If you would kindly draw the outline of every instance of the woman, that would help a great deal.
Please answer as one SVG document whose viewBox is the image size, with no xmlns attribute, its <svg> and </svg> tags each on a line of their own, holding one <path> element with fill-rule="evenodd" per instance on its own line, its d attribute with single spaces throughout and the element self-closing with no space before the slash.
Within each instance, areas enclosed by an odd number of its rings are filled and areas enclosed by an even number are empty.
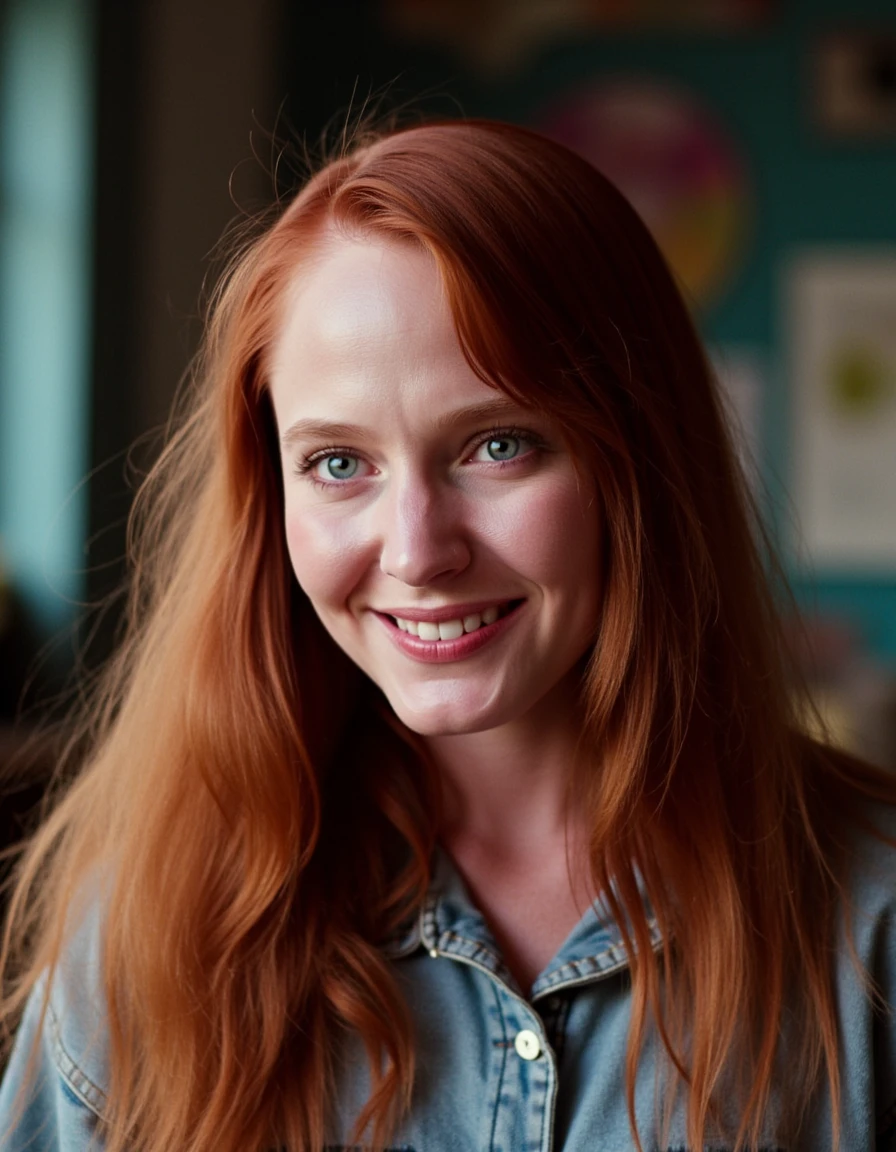
<svg viewBox="0 0 896 1152">
<path fill-rule="evenodd" d="M 650 237 L 621 196 L 580 158 L 536 135 L 503 124 L 453 123 L 387 134 L 324 168 L 234 265 L 215 304 L 191 408 L 139 499 L 129 634 L 91 716 L 98 727 L 89 764 L 29 848 L 20 870 L 7 938 L 8 1018 L 30 997 L 0 1103 L 8 1147 L 128 1150 L 411 1149 L 896 1148 L 896 1029 L 885 1011 L 895 976 L 892 779 L 801 736 L 745 494 L 705 358 L 683 303 Z"/>
</svg>

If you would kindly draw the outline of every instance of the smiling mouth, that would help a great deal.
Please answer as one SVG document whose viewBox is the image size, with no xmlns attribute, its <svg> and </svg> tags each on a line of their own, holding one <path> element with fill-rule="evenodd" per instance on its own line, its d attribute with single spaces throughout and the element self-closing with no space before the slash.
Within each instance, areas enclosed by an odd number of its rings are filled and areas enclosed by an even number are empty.
<svg viewBox="0 0 896 1152">
<path fill-rule="evenodd" d="M 421 640 L 433 643 L 456 640 L 467 634 L 475 632 L 494 623 L 518 607 L 523 601 L 514 599 L 499 606 L 491 606 L 479 612 L 456 618 L 437 622 L 414 621 L 394 616 L 389 617 L 398 629 Z"/>
</svg>

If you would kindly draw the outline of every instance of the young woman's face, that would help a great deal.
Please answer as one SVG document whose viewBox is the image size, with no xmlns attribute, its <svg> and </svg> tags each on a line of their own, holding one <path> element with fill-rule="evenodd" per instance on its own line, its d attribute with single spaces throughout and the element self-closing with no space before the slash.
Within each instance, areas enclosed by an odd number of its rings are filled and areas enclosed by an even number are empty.
<svg viewBox="0 0 896 1152">
<path fill-rule="evenodd" d="M 273 355 L 270 386 L 281 444 L 288 551 L 297 580 L 336 643 L 381 688 L 400 720 L 421 735 L 469 734 L 513 722 L 540 708 L 551 713 L 550 697 L 594 641 L 600 610 L 599 508 L 593 484 L 579 472 L 552 422 L 483 383 L 468 366 L 459 345 L 436 265 L 426 252 L 399 242 L 333 236 L 293 286 Z"/>
</svg>

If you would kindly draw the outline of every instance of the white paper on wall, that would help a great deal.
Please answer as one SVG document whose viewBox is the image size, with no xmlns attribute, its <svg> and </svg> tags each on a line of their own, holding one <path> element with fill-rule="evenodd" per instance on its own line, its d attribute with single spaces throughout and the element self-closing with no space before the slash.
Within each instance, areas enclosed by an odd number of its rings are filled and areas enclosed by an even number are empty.
<svg viewBox="0 0 896 1152">
<path fill-rule="evenodd" d="M 789 325 L 794 475 L 794 492 L 803 545 L 816 565 L 838 570 L 885 574 L 896 572 L 896 249 L 865 253 L 851 251 L 802 254 L 793 261 L 788 274 L 786 319 Z"/>
</svg>

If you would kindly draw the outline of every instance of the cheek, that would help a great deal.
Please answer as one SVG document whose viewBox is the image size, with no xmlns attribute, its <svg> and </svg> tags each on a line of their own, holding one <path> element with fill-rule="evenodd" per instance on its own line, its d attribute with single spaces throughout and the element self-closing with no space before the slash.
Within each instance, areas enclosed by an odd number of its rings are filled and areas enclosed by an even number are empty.
<svg viewBox="0 0 896 1152">
<path fill-rule="evenodd" d="M 347 521 L 331 516 L 316 515 L 303 508 L 286 508 L 285 529 L 287 549 L 297 581 L 312 602 L 320 606 L 342 603 L 363 574 L 367 561 L 367 551 L 362 537 Z"/>
<path fill-rule="evenodd" d="M 596 588 L 600 566 L 600 522 L 596 493 L 584 484 L 577 485 L 575 478 L 561 476 L 523 491 L 524 498 L 502 509 L 499 536 L 502 554 L 509 559 L 515 556 L 517 565 L 532 581 L 549 586 L 571 584 L 580 589 Z"/>
</svg>

